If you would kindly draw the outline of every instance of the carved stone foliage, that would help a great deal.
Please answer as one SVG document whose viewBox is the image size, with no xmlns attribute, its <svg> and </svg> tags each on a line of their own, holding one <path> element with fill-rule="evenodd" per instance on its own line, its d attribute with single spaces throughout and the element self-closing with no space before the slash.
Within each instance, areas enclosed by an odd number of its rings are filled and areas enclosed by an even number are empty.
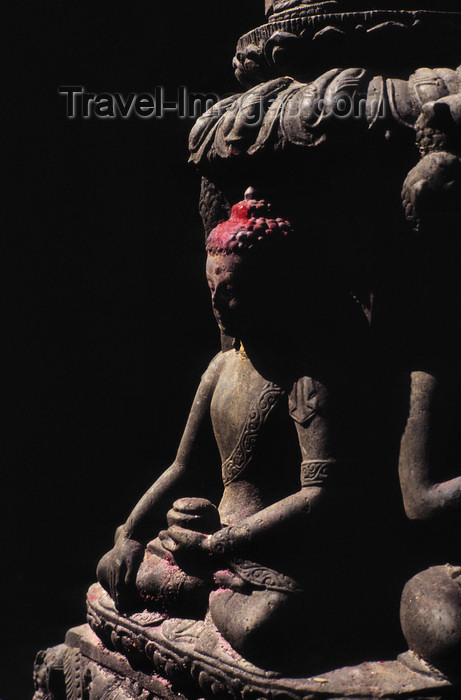
<svg viewBox="0 0 461 700">
<path fill-rule="evenodd" d="M 271 15 L 269 22 L 245 35 L 239 40 L 233 66 L 237 77 L 244 86 L 251 86 L 285 74 L 311 78 L 333 63 L 345 65 L 385 65 L 388 69 L 400 65 L 414 66 L 426 64 L 453 65 L 458 55 L 461 32 L 461 18 L 459 12 L 437 12 L 420 9 L 403 10 L 397 9 L 376 9 L 368 11 L 344 11 L 337 2 L 324 2 L 313 6 L 309 3 L 300 3 Z"/>
<path fill-rule="evenodd" d="M 414 137 L 416 131 L 423 148 L 431 134 L 435 134 L 434 126 L 430 131 L 420 116 L 430 111 L 429 104 L 461 93 L 461 66 L 457 70 L 419 68 L 405 80 L 398 78 L 385 78 L 363 68 L 332 69 L 310 82 L 304 83 L 289 77 L 277 78 L 214 105 L 196 124 L 191 133 L 190 141 L 191 161 L 205 170 L 213 163 L 220 161 L 230 162 L 243 156 L 255 156 L 265 151 L 277 151 L 290 146 L 305 148 L 318 147 L 331 140 L 334 146 L 340 141 L 367 137 L 371 129 L 379 138 L 384 139 L 389 130 L 404 130 Z M 445 138 L 454 142 L 459 136 L 459 129 L 446 118 Z M 453 106 L 453 123 L 458 118 Z M 443 121 L 439 118 L 442 123 L 437 133 L 442 133 Z M 440 114 L 443 110 L 442 104 L 436 111 Z"/>
</svg>

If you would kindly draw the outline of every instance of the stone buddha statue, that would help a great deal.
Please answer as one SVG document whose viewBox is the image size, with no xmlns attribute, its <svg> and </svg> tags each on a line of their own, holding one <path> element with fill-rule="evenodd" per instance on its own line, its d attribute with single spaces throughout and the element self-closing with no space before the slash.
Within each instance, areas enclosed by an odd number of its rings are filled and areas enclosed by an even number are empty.
<svg viewBox="0 0 461 700">
<path fill-rule="evenodd" d="M 420 328 L 416 333 L 411 376 L 410 407 L 400 453 L 399 468 L 403 499 L 407 515 L 416 525 L 428 567 L 415 575 L 404 586 L 401 605 L 402 628 L 410 648 L 431 665 L 456 678 L 461 678 L 461 466 L 457 432 L 461 386 L 459 366 L 459 320 L 461 312 L 461 293 L 459 281 L 461 210 L 461 144 L 456 126 L 461 124 L 461 94 L 443 98 L 429 105 L 421 119 L 418 143 L 422 158 L 406 177 L 402 193 L 407 218 L 412 225 L 416 263 L 419 268 L 415 315 Z"/>
<path fill-rule="evenodd" d="M 459 346 L 450 330 L 459 316 L 458 261 L 461 142 L 461 14 L 454 0 L 432 9 L 428 2 L 368 8 L 343 0 L 312 3 L 299 0 L 266 1 L 266 22 L 239 39 L 233 67 L 245 90 L 212 106 L 191 129 L 190 159 L 202 175 L 200 209 L 206 234 L 206 274 L 223 347 L 202 376 L 174 463 L 154 482 L 116 533 L 114 547 L 101 559 L 88 598 L 88 626 L 69 631 L 65 644 L 38 658 L 36 700 L 112 700 L 197 697 L 243 700 L 292 700 L 384 697 L 447 700 L 460 694 L 461 641 L 459 544 L 460 484 L 456 431 L 459 399 Z"/>
<path fill-rule="evenodd" d="M 327 587 L 312 570 L 325 556 L 332 534 L 328 520 L 332 507 L 339 518 L 351 488 L 344 488 L 347 457 L 341 465 L 337 455 L 342 437 L 335 424 L 339 407 L 331 387 L 343 385 L 338 391 L 346 396 L 349 383 L 326 368 L 318 308 L 336 304 L 338 314 L 346 305 L 360 332 L 366 332 L 369 323 L 352 298 L 337 299 L 314 271 L 307 276 L 294 229 L 289 222 L 272 214 L 267 201 L 254 199 L 255 192 L 250 187 L 245 200 L 233 206 L 231 217 L 213 230 L 207 241 L 207 275 L 214 313 L 221 331 L 234 339 L 234 347 L 216 356 L 202 378 L 174 464 L 149 489 L 119 531 L 114 548 L 101 559 L 97 577 L 123 613 L 144 607 L 168 616 L 209 617 L 221 636 L 242 656 L 269 668 L 306 667 L 310 653 L 317 660 L 327 653 L 320 640 L 324 625 L 317 612 L 318 599 L 325 597 Z M 213 432 L 221 462 L 210 462 L 205 435 Z M 217 508 L 211 501 L 219 477 L 223 481 Z M 322 577 L 338 561 L 323 564 Z M 325 350 L 330 358 L 341 348 L 340 340 L 335 351 Z"/>
</svg>

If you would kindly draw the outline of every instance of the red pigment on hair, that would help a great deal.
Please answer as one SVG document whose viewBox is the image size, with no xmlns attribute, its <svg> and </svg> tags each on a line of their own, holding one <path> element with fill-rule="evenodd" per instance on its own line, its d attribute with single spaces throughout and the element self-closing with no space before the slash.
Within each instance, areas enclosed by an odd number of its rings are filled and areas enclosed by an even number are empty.
<svg viewBox="0 0 461 700">
<path fill-rule="evenodd" d="M 281 218 L 269 218 L 271 205 L 264 200 L 249 199 L 239 202 L 232 207 L 230 218 L 213 229 L 208 239 L 207 248 L 209 254 L 230 254 L 234 253 L 240 254 L 255 247 L 265 246 L 284 241 L 292 232 L 291 223 Z"/>
</svg>

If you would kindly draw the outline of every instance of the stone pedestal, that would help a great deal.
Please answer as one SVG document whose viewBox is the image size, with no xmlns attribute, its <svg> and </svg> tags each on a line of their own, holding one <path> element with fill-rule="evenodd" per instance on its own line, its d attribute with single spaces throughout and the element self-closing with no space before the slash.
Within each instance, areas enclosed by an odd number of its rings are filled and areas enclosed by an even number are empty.
<svg viewBox="0 0 461 700">
<path fill-rule="evenodd" d="M 353 667 L 346 667 L 305 678 L 284 678 L 281 674 L 258 668 L 241 657 L 225 642 L 210 620 L 191 620 L 167 618 L 146 612 L 129 617 L 118 614 L 107 595 L 97 586 L 90 588 L 89 605 L 89 621 L 98 634 L 86 625 L 69 630 L 64 644 L 38 654 L 35 671 L 36 692 L 33 700 L 127 700 L 131 698 L 177 700 L 188 698 L 222 698 L 238 700 L 328 700 L 335 698 L 369 700 L 379 697 L 412 700 L 445 700 L 456 698 L 459 691 L 442 675 L 409 652 L 394 660 L 369 661 Z"/>
</svg>

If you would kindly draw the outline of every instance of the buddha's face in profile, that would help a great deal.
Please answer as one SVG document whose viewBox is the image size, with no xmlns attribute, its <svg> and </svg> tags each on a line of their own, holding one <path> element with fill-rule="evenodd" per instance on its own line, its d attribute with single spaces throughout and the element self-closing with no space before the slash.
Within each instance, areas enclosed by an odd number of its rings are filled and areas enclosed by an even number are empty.
<svg viewBox="0 0 461 700">
<path fill-rule="evenodd" d="M 227 335 L 240 339 L 248 338 L 250 334 L 261 334 L 281 320 L 280 313 L 281 307 L 287 300 L 286 289 L 283 285 L 288 260 L 286 254 L 292 231 L 290 222 L 280 218 L 276 219 L 269 216 L 270 205 L 263 200 L 258 201 L 251 199 L 236 203 L 232 208 L 231 217 L 214 228 L 207 239 L 207 278 L 212 297 L 213 310 L 221 330 Z"/>
<path fill-rule="evenodd" d="M 250 282 L 246 263 L 240 256 L 233 254 L 208 254 L 206 270 L 208 284 L 210 289 L 214 314 L 221 330 L 228 335 L 238 337 L 247 330 L 254 320 L 253 316 L 257 305 L 254 298 L 254 286 Z"/>
</svg>

